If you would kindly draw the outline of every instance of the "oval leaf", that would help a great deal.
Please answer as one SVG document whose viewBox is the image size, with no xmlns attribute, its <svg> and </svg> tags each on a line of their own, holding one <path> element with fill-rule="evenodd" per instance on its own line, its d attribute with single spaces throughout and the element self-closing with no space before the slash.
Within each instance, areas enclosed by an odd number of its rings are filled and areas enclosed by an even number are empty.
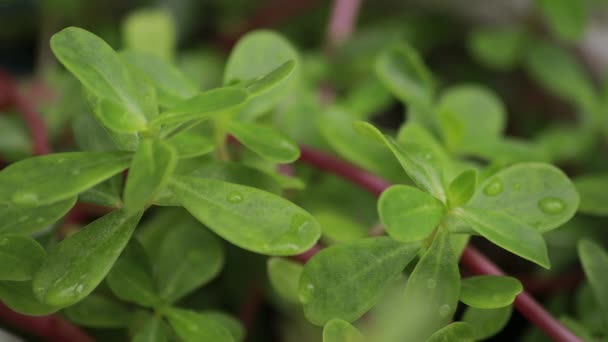
<svg viewBox="0 0 608 342">
<path fill-rule="evenodd" d="M 228 131 L 233 135 L 244 145 L 262 157 L 274 163 L 289 163 L 298 159 L 300 155 L 300 151 L 296 143 L 288 137 L 280 132 L 269 126 L 252 123 L 241 122 L 237 121 L 231 121 L 228 126 Z"/>
<path fill-rule="evenodd" d="M 191 158 L 211 153 L 215 148 L 214 142 L 204 136 L 190 131 L 185 131 L 174 136 L 167 140 L 167 141 L 176 151 L 179 158 Z"/>
<path fill-rule="evenodd" d="M 8 306 L 12 310 L 19 313 L 30 316 L 44 316 L 59 310 L 61 307 L 46 304 L 39 301 L 35 296 L 32 290 L 32 281 L 0 281 L 0 299 L 4 305 Z"/>
<path fill-rule="evenodd" d="M 470 169 L 465 171 L 464 171 L 458 176 L 449 184 L 448 191 L 448 201 L 451 207 L 457 207 L 465 204 L 471 199 L 474 194 L 476 189 L 477 177 L 477 171 L 474 169 Z"/>
<path fill-rule="evenodd" d="M 139 328 L 133 338 L 131 342 L 165 342 L 169 341 L 169 336 L 171 332 L 169 326 L 159 317 L 155 315 L 150 315 L 143 323 Z"/>
<path fill-rule="evenodd" d="M 467 305 L 474 307 L 488 309 L 504 307 L 512 304 L 516 296 L 523 291 L 522 285 L 516 278 L 505 276 L 495 276 L 490 275 L 482 276 L 470 277 L 462 280 L 461 285 L 461 289 L 460 300 Z"/>
<path fill-rule="evenodd" d="M 70 199 L 54 203 L 50 205 L 42 206 L 34 208 L 25 208 L 11 205 L 5 206 L 0 205 L 0 235 L 11 234 L 18 234 L 29 235 L 46 227 L 54 223 L 67 213 L 75 205 L 76 197 Z"/>
<path fill-rule="evenodd" d="M 378 203 L 378 210 L 380 218 L 388 234 L 393 238 L 402 242 L 410 242 L 423 240 L 435 229 L 442 219 L 445 213 L 445 207 L 439 200 L 413 187 L 402 185 L 394 185 L 383 192 L 380 197 Z"/>
<path fill-rule="evenodd" d="M 174 179 L 170 186 L 171 191 L 175 194 L 182 205 L 197 219 L 223 238 L 240 247 L 258 253 L 278 256 L 299 254 L 310 248 L 320 238 L 320 227 L 311 215 L 296 205 L 280 197 L 264 191 L 249 187 L 216 180 L 181 176 Z"/>
<path fill-rule="evenodd" d="M 343 320 L 337 319 L 333 319 L 326 324 L 323 329 L 323 342 L 361 342 L 365 341 L 363 335 L 353 326 L 349 323 Z"/>
<path fill-rule="evenodd" d="M 0 237 L 0 266 L 0 280 L 23 281 L 30 280 L 35 272 L 37 271 L 44 260 L 46 254 L 44 250 L 37 241 L 29 237 L 20 235 L 6 235 Z"/>
<path fill-rule="evenodd" d="M 86 297 L 105 277 L 119 256 L 129 240 L 142 213 L 130 216 L 123 210 L 117 210 L 98 219 L 88 225 L 81 230 L 62 241 L 50 250 L 47 258 L 35 276 L 33 282 L 34 293 L 38 299 L 45 303 L 56 306 L 67 306 L 73 304 Z"/>
<path fill-rule="evenodd" d="M 473 199 L 467 206 L 479 209 L 497 211 L 502 211 L 535 228 L 542 233 L 558 227 L 570 219 L 576 212 L 579 202 L 579 196 L 573 184 L 563 172 L 555 167 L 548 164 L 534 163 L 521 163 L 502 170 L 480 184 Z"/>
<path fill-rule="evenodd" d="M 597 303 L 603 314 L 604 322 L 608 324 L 608 294 L 606 291 L 608 284 L 608 277 L 607 273 L 608 267 L 608 253 L 604 250 L 596 243 L 583 239 L 578 244 L 578 253 L 587 278 L 595 296 L 595 300 Z"/>
<path fill-rule="evenodd" d="M 454 322 L 439 330 L 432 334 L 426 342 L 473 342 L 474 340 L 473 335 L 474 337 L 473 329 L 470 325 L 464 322 Z"/>
<path fill-rule="evenodd" d="M 323 325 L 335 317 L 351 322 L 359 318 L 377 302 L 385 289 L 415 256 L 419 247 L 418 243 L 405 244 L 395 241 L 388 237 L 377 237 L 331 246 L 321 251 L 308 261 L 300 278 L 299 292 L 300 300 L 304 306 L 304 312 L 309 321 L 318 325 Z"/>
<path fill-rule="evenodd" d="M 580 204 L 579 211 L 586 214 L 601 216 L 608 216 L 608 190 L 608 175 L 601 174 L 599 175 L 587 175 L 575 178 L 574 181 L 576 188 L 580 195 Z"/>
<path fill-rule="evenodd" d="M 290 302 L 299 304 L 298 290 L 300 277 L 304 267 L 299 263 L 282 258 L 274 257 L 268 259 L 267 266 L 267 270 L 270 283 L 275 292 L 282 298 Z"/>
<path fill-rule="evenodd" d="M 176 43 L 177 33 L 177 28 L 171 11 L 168 9 L 139 9 L 128 16 L 124 22 L 122 28 L 124 44 L 131 49 L 148 53 L 168 61 L 173 58 Z"/>
<path fill-rule="evenodd" d="M 118 302 L 93 293 L 74 305 L 62 310 L 69 320 L 83 326 L 95 328 L 117 328 L 126 327 L 129 323 L 131 316 L 130 309 Z"/>
<path fill-rule="evenodd" d="M 120 152 L 68 152 L 47 155 L 25 159 L 10 165 L 0 172 L 0 202 L 7 203 L 11 202 L 16 205 L 26 207 L 37 207 L 47 205 L 74 197 L 79 193 L 122 171 L 128 166 L 131 154 Z M 23 182 L 24 178 L 29 182 Z"/>
<path fill-rule="evenodd" d="M 174 329 L 178 336 L 186 342 L 199 342 L 203 341 L 226 342 L 233 342 L 235 340 L 228 330 L 220 323 L 212 317 L 206 316 L 193 311 L 180 309 L 171 308 L 165 312 L 170 324 Z"/>
<path fill-rule="evenodd" d="M 473 329 L 473 336 L 475 340 L 485 340 L 488 338 L 493 336 L 502 330 L 509 320 L 512 312 L 512 306 L 505 306 L 505 307 L 493 309 L 483 309 L 468 307 L 464 313 L 463 317 L 463 321 L 469 324 Z"/>
</svg>

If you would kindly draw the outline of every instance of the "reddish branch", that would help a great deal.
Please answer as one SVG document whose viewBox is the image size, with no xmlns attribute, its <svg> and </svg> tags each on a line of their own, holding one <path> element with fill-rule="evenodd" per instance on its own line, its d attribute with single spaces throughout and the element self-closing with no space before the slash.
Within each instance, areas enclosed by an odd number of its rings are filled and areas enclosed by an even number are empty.
<svg viewBox="0 0 608 342">
<path fill-rule="evenodd" d="M 332 12 L 326 35 L 328 47 L 331 52 L 349 39 L 353 32 L 358 14 L 361 4 L 361 0 L 334 0 L 333 5 Z"/>
<path fill-rule="evenodd" d="M 355 166 L 322 152 L 306 147 L 301 147 L 302 153 L 299 161 L 319 169 L 333 173 L 350 181 L 377 196 L 388 187 L 389 183 Z M 555 341 L 562 342 L 581 341 L 574 334 L 560 323 L 524 290 L 515 300 L 515 308 L 525 317 Z M 460 262 L 474 274 L 482 274 L 501 275 L 505 273 L 481 253 L 469 245 L 465 249 Z M 305 262 L 319 250 L 319 246 L 315 246 L 312 250 L 301 255 L 297 259 Z"/>
</svg>

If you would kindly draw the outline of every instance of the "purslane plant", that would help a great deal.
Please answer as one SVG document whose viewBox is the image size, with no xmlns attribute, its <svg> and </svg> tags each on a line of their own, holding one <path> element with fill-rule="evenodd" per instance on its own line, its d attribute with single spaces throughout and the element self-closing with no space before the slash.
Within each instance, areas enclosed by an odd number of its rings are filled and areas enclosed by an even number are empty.
<svg viewBox="0 0 608 342">
<path fill-rule="evenodd" d="M 523 288 L 515 278 L 499 276 L 460 278 L 458 258 L 470 235 L 481 235 L 498 246 L 548 269 L 550 265 L 542 233 L 555 229 L 573 217 L 580 201 L 572 183 L 559 169 L 547 164 L 527 162 L 490 170 L 454 161 L 428 130 L 440 130 L 447 149 L 456 154 L 489 156 L 492 152 L 478 148 L 501 146 L 500 151 L 513 151 L 499 136 L 504 125 L 500 105 L 480 89 L 457 88 L 436 102 L 432 82 L 411 47 L 399 44 L 379 56 L 375 70 L 388 88 L 417 112 L 394 140 L 366 122 L 340 121 L 345 137 L 357 137 L 387 158 L 363 160 L 403 182 L 384 191 L 378 203 L 378 214 L 388 236 L 359 238 L 330 246 L 318 253 L 303 266 L 281 257 L 304 253 L 320 239 L 322 227 L 311 214 L 278 194 L 295 183 L 276 172 L 275 164 L 293 162 L 301 155 L 296 143 L 275 128 L 255 121 L 277 104 L 287 88 L 294 87 L 300 63 L 295 50 L 281 37 L 265 30 L 246 35 L 233 50 L 224 74 L 224 86 L 202 92 L 163 57 L 136 50 L 115 53 L 103 40 L 82 29 L 68 28 L 53 36 L 50 44 L 59 61 L 82 83 L 95 116 L 81 140 L 91 151 L 59 153 L 26 159 L 0 171 L 0 197 L 7 220 L 0 229 L 2 254 L 15 266 L 0 273 L 0 299 L 16 311 L 32 315 L 42 315 L 62 309 L 69 318 L 84 325 L 102 327 L 132 326 L 135 340 L 165 339 L 174 333 L 186 341 L 239 341 L 245 334 L 237 321 L 221 312 L 186 310 L 175 303 L 216 276 L 224 263 L 224 248 L 219 237 L 243 249 L 269 256 L 269 279 L 281 297 L 301 306 L 308 321 L 324 327 L 323 339 L 329 342 L 369 338 L 374 341 L 465 340 L 483 339 L 501 329 L 500 323 L 488 331 L 487 317 L 504 323 L 515 297 Z M 112 207 L 112 211 L 45 251 L 29 234 L 59 220 L 78 200 Z M 264 167 L 230 161 L 229 134 L 259 157 Z M 481 102 L 486 112 L 483 138 L 471 130 L 474 117 L 469 111 L 471 98 Z M 352 324 L 370 310 L 379 322 L 361 323 L 362 334 Z M 144 211 L 151 206 L 184 208 L 161 208 L 135 231 Z M 452 322 L 459 301 L 468 305 L 462 322 Z M 118 300 L 96 290 L 104 282 Z M 395 164 L 406 171 L 401 175 L 394 171 Z M 128 169 L 124 186 L 122 173 Z"/>
</svg>

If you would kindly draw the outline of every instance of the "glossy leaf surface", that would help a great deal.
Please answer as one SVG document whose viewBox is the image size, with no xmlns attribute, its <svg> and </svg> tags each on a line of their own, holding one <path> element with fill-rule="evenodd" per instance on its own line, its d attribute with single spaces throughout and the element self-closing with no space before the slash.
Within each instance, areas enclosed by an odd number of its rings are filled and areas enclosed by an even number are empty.
<svg viewBox="0 0 608 342">
<path fill-rule="evenodd" d="M 270 126 L 253 123 L 249 123 L 237 121 L 232 121 L 228 126 L 228 131 L 233 135 L 244 145 L 262 157 L 274 163 L 289 163 L 298 159 L 301 154 L 297 145 L 292 139 Z"/>
<path fill-rule="evenodd" d="M 523 291 L 522 285 L 516 278 L 505 276 L 477 276 L 463 279 L 461 283 L 461 289 L 460 300 L 464 303 L 470 306 L 485 309 L 490 309 L 504 307 L 512 304 L 516 296 Z"/>
<path fill-rule="evenodd" d="M 43 262 L 46 255 L 46 252 L 38 242 L 30 237 L 19 235 L 5 235 L 0 237 L 0 271 L 0 280 L 19 281 L 23 281 L 30 280 Z"/>
</svg>

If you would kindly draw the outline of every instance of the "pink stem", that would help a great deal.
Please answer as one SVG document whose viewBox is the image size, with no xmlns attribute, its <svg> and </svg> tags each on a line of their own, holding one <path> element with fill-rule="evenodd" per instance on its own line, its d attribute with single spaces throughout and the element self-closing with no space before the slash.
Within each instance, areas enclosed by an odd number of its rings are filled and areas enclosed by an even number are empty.
<svg viewBox="0 0 608 342">
<path fill-rule="evenodd" d="M 357 167 L 323 152 L 302 146 L 300 162 L 307 164 L 319 169 L 333 173 L 346 179 L 375 195 L 379 196 L 391 184 Z M 573 333 L 560 323 L 525 291 L 515 299 L 515 308 L 524 316 L 555 341 L 561 342 L 580 341 Z M 469 245 L 465 249 L 461 260 L 462 264 L 476 274 L 503 275 L 503 271 L 475 248 Z M 306 262 L 320 249 L 318 245 L 294 259 Z"/>
<path fill-rule="evenodd" d="M 333 6 L 327 32 L 327 42 L 331 51 L 343 44 L 352 34 L 354 30 L 355 24 L 361 4 L 361 0 L 335 0 Z"/>
</svg>

